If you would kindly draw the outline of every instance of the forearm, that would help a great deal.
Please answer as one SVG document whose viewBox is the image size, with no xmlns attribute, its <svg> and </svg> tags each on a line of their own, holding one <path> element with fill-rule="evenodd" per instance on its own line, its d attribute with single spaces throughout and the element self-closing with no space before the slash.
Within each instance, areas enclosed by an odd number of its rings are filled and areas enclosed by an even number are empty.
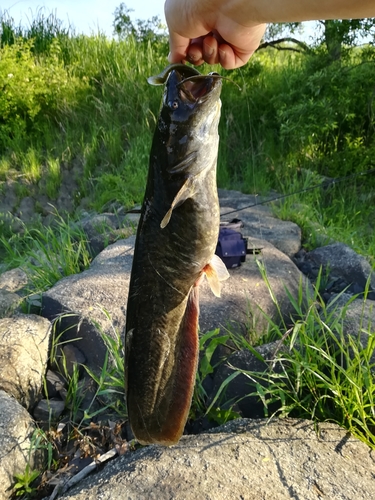
<svg viewBox="0 0 375 500">
<path fill-rule="evenodd" d="M 166 18 L 169 29 L 171 54 L 169 58 L 170 62 L 179 62 L 187 59 L 194 64 L 198 65 L 204 62 L 211 64 L 220 63 L 225 69 L 232 69 L 244 65 L 258 47 L 267 23 L 296 22 L 312 20 L 347 19 L 357 19 L 371 17 L 375 17 L 375 0 L 192 0 L 166 0 L 165 7 Z"/>
<path fill-rule="evenodd" d="M 288 22 L 295 22 L 322 19 L 351 19 L 371 17 L 375 17 L 375 0 L 273 0 L 269 1 L 261 0 L 218 0 L 220 5 L 219 9 L 222 14 L 228 17 L 246 25 L 248 24 Z"/>
</svg>

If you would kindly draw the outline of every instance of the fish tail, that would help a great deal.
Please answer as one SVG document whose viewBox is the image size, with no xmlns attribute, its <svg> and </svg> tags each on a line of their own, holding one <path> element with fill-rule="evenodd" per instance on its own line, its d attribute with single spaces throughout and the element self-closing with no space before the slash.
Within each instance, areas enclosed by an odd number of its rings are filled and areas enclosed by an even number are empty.
<svg viewBox="0 0 375 500">
<path fill-rule="evenodd" d="M 194 389 L 199 350 L 198 329 L 199 305 L 199 286 L 193 286 L 188 297 L 186 309 L 181 324 L 178 335 L 179 343 L 176 347 L 175 354 L 175 369 L 166 388 L 164 397 L 154 410 L 152 416 L 147 423 L 137 418 L 137 429 L 133 428 L 135 436 L 141 444 L 149 444 L 154 443 L 169 446 L 177 443 L 183 433 L 190 408 Z"/>
</svg>

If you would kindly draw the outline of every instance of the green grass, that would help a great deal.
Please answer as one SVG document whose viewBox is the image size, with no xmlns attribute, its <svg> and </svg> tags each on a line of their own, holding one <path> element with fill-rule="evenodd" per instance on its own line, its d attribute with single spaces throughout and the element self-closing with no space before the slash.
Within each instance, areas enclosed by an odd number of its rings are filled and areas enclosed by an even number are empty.
<svg viewBox="0 0 375 500">
<path fill-rule="evenodd" d="M 0 236 L 0 253 L 3 257 L 3 261 L 9 268 L 16 267 L 22 267 L 28 276 L 29 282 L 29 293 L 37 293 L 45 291 L 62 278 L 69 275 L 81 272 L 88 267 L 92 259 L 87 244 L 85 233 L 76 224 L 72 224 L 69 219 L 64 219 L 56 213 L 54 223 L 47 227 L 40 225 L 29 228 L 25 225 L 22 231 L 15 234 L 8 232 Z"/>
<path fill-rule="evenodd" d="M 317 290 L 309 299 L 305 309 L 301 308 L 303 292 L 301 288 L 298 302 L 289 296 L 296 313 L 291 327 L 275 325 L 268 317 L 269 327 L 267 335 L 260 340 L 260 344 L 276 341 L 274 359 L 270 362 L 265 360 L 244 337 L 231 334 L 220 336 L 218 330 L 206 334 L 201 338 L 201 342 L 208 342 L 198 370 L 196 390 L 192 409 L 200 415 L 204 415 L 217 422 L 222 423 L 238 416 L 232 409 L 238 401 L 232 401 L 229 407 L 225 395 L 225 389 L 232 380 L 240 375 L 245 375 L 249 380 L 248 396 L 256 397 L 264 404 L 264 414 L 266 418 L 287 417 L 311 419 L 317 422 L 331 421 L 346 429 L 352 434 L 375 450 L 375 325 L 362 323 L 357 335 L 346 335 L 344 324 L 348 306 L 356 297 L 352 297 L 346 304 L 338 306 L 339 296 L 329 305 L 325 305 Z M 230 365 L 233 371 L 221 386 L 209 405 L 202 384 L 203 378 L 213 371 L 210 361 L 217 346 L 230 340 L 232 349 L 248 349 L 259 359 L 270 366 L 262 373 L 245 371 Z M 276 404 L 278 408 L 275 413 L 270 414 L 269 407 Z M 269 286 L 264 269 L 260 269 L 268 286 Z M 320 276 L 317 283 L 319 287 Z"/>
</svg>

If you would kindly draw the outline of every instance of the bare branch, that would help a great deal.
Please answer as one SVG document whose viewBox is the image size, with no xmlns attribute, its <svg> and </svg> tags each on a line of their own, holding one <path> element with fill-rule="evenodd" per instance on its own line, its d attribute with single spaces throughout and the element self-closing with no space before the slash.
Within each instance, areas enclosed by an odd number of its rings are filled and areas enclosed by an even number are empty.
<svg viewBox="0 0 375 500">
<path fill-rule="evenodd" d="M 264 48 L 271 47 L 277 50 L 287 50 L 302 53 L 312 52 L 309 46 L 303 42 L 294 38 L 290 37 L 285 37 L 280 39 L 262 43 L 257 50 L 266 49 Z M 280 45 L 283 43 L 292 43 L 301 48 L 299 48 L 284 46 Z"/>
</svg>

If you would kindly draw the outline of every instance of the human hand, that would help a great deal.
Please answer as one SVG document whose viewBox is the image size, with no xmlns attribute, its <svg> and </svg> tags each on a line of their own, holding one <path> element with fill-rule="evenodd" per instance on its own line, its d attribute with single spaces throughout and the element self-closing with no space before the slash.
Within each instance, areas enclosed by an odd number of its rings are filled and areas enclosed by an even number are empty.
<svg viewBox="0 0 375 500">
<path fill-rule="evenodd" d="M 168 58 L 170 63 L 188 61 L 195 65 L 199 65 L 205 62 L 209 64 L 219 64 L 226 69 L 233 69 L 244 65 L 258 47 L 265 30 L 266 24 L 258 24 L 251 21 L 243 22 L 239 13 L 226 12 L 217 1 L 212 5 L 212 0 L 165 0 L 165 13 L 170 35 L 170 53 Z"/>
</svg>

